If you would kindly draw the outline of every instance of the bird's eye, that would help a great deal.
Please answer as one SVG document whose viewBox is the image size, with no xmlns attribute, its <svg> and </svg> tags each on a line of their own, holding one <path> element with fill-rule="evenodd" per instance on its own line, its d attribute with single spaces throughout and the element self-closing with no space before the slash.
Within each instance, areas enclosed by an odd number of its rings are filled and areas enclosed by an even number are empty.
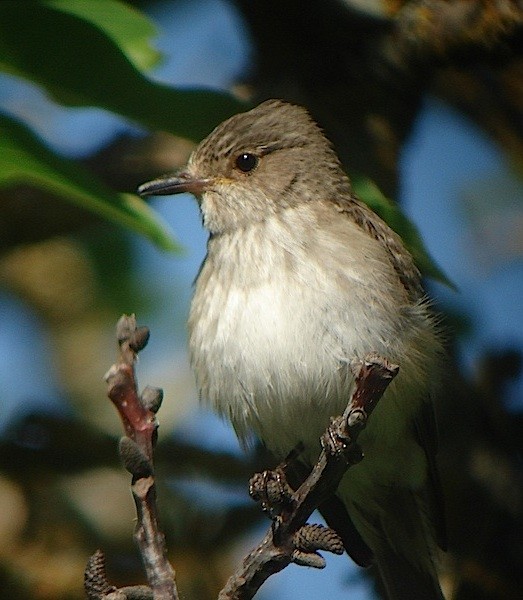
<svg viewBox="0 0 523 600">
<path fill-rule="evenodd" d="M 243 172 L 247 173 L 255 169 L 258 164 L 258 157 L 251 153 L 241 153 L 236 159 L 235 164 L 238 169 Z"/>
</svg>

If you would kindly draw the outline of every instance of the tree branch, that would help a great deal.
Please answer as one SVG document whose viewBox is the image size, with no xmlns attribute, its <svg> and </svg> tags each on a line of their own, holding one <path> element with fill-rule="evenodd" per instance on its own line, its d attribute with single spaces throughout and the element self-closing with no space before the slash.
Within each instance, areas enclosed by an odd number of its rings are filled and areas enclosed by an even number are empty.
<svg viewBox="0 0 523 600">
<path fill-rule="evenodd" d="M 132 491 L 138 518 L 134 538 L 140 550 L 150 588 L 139 586 L 117 590 L 107 582 L 103 555 L 99 551 L 92 556 L 86 569 L 84 585 L 89 600 L 145 598 L 149 597 L 155 600 L 177 600 L 178 596 L 174 576 L 174 571 L 167 559 L 164 534 L 159 529 L 153 461 L 153 449 L 156 441 L 158 424 L 155 416 L 162 402 L 162 391 L 156 388 L 146 387 L 141 395 L 138 394 L 134 368 L 137 354 L 147 343 L 150 334 L 146 327 L 137 327 L 135 317 L 124 315 L 117 324 L 117 335 L 120 351 L 117 363 L 112 366 L 105 377 L 108 384 L 108 395 L 119 412 L 126 435 L 120 440 L 119 452 L 125 467 L 132 474 Z"/>
<path fill-rule="evenodd" d="M 265 472 L 251 481 L 251 495 L 262 498 L 262 506 L 275 516 L 271 527 L 260 544 L 245 558 L 242 565 L 228 581 L 220 593 L 219 600 L 250 600 L 269 576 L 280 571 L 292 562 L 321 568 L 325 564 L 323 558 L 315 551 L 321 549 L 341 554 L 344 548 L 334 531 L 318 526 L 306 525 L 307 519 L 327 495 L 334 493 L 347 469 L 362 459 L 362 454 L 356 442 L 359 433 L 366 426 L 367 420 L 389 384 L 400 369 L 375 354 L 362 361 L 355 382 L 354 392 L 346 409 L 341 417 L 334 418 L 321 440 L 322 448 L 318 461 L 308 477 L 295 492 L 291 491 L 285 479 L 285 464 L 272 472 Z M 281 494 L 273 493 L 279 487 Z"/>
<path fill-rule="evenodd" d="M 336 532 L 323 525 L 308 525 L 306 521 L 323 500 L 335 492 L 346 470 L 364 458 L 356 440 L 382 395 L 398 371 L 398 367 L 374 354 L 359 363 L 352 396 L 343 415 L 332 419 L 321 439 L 322 450 L 316 464 L 304 482 L 294 491 L 287 482 L 286 470 L 299 453 L 298 449 L 292 453 L 286 462 L 275 469 L 253 476 L 250 486 L 251 494 L 273 518 L 273 523 L 262 541 L 244 560 L 240 568 L 228 581 L 219 595 L 219 600 L 247 600 L 252 598 L 266 579 L 291 563 L 319 568 L 325 567 L 325 560 L 317 551 L 322 550 L 339 554 L 343 553 L 343 544 Z M 118 321 L 117 334 L 120 350 L 118 359 L 106 375 L 109 397 L 119 412 L 126 434 L 119 442 L 119 452 L 125 467 L 132 474 L 132 491 L 138 518 L 134 536 L 143 559 L 149 585 L 117 588 L 108 582 L 105 571 L 105 556 L 98 550 L 90 559 L 85 571 L 84 586 L 89 600 L 178 600 L 174 571 L 166 557 L 165 538 L 158 525 L 153 457 L 158 425 L 156 415 L 162 400 L 161 390 L 147 386 L 139 396 L 134 370 L 137 354 L 147 343 L 150 334 L 146 327 L 137 327 L 135 317 L 124 316 Z"/>
</svg>

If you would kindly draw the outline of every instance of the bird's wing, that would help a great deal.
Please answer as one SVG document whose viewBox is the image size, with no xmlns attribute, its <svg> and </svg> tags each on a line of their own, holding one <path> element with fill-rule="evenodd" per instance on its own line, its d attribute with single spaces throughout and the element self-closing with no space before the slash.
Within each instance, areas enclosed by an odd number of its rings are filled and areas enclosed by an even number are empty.
<svg viewBox="0 0 523 600">
<path fill-rule="evenodd" d="M 348 215 L 352 220 L 372 237 L 377 240 L 387 249 L 391 263 L 412 302 L 424 296 L 424 292 L 421 282 L 421 275 L 411 255 L 404 245 L 400 236 L 396 233 L 364 203 L 353 195 L 349 196 L 338 197 L 334 201 L 339 211 Z"/>
<path fill-rule="evenodd" d="M 340 537 L 343 543 L 346 552 L 355 563 L 362 567 L 369 567 L 373 562 L 373 555 L 372 551 L 365 542 L 355 527 L 348 513 L 344 504 L 338 497 L 333 495 L 321 504 L 318 509 L 329 527 L 335 531 Z"/>
<path fill-rule="evenodd" d="M 432 401 L 428 398 L 422 405 L 415 421 L 415 432 L 418 443 L 423 449 L 425 453 L 428 467 L 428 484 L 425 493 L 426 497 L 424 499 L 428 509 L 428 513 L 438 546 L 445 551 L 447 547 L 447 536 L 445 518 L 445 509 L 443 493 L 438 469 L 436 461 L 437 445 L 437 425 Z"/>
</svg>

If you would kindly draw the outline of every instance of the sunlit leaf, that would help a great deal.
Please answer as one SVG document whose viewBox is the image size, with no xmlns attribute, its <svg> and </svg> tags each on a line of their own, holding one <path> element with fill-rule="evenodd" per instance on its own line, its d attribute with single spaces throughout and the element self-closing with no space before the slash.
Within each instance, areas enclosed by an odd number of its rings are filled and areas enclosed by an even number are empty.
<svg viewBox="0 0 523 600">
<path fill-rule="evenodd" d="M 156 65 L 161 59 L 161 54 L 151 46 L 150 41 L 157 34 L 156 27 L 145 15 L 129 5 L 117 0 L 66 0 L 46 0 L 42 3 L 56 10 L 72 14 L 93 24 L 111 38 L 137 69 L 145 71 Z"/>
<path fill-rule="evenodd" d="M 129 194 L 119 194 L 105 187 L 90 174 L 71 161 L 59 157 L 53 153 L 23 125 L 5 116 L 0 115 L 0 186 L 5 186 L 23 183 L 40 187 L 122 226 L 144 235 L 163 249 L 174 250 L 178 248 L 169 231 L 150 207 L 136 196 Z"/>
<path fill-rule="evenodd" d="M 243 104 L 222 91 L 180 90 L 152 82 L 141 72 L 157 59 L 148 42 L 155 30 L 148 20 L 133 9 L 115 0 L 46 0 L 42 2 L 17 2 L 5 1 L 0 3 L 0 69 L 17 74 L 42 86 L 60 103 L 77 106 L 97 106 L 125 116 L 152 129 L 163 130 L 198 141 L 223 119 L 246 108 Z M 360 196 L 401 235 L 423 273 L 448 284 L 448 280 L 428 254 L 416 229 L 396 207 L 383 196 L 371 181 L 356 177 L 354 184 Z M 121 195 L 104 209 L 108 191 L 97 197 L 100 188 L 91 180 L 90 193 L 81 200 L 78 194 L 74 195 L 75 201 L 123 224 L 132 215 L 134 230 L 139 212 L 146 211 L 142 216 L 148 223 L 149 209 L 134 197 Z M 78 191 L 77 178 L 68 184 L 66 171 L 62 170 L 60 177 L 53 186 L 69 193 L 69 187 Z M 47 185 L 51 185 L 51 177 L 45 169 Z M 47 149 L 46 166 L 52 156 Z M 118 216 L 113 212 L 119 207 Z"/>
<path fill-rule="evenodd" d="M 0 69 L 27 79 L 43 87 L 59 103 L 74 106 L 96 106 L 120 114 L 153 130 L 162 130 L 194 140 L 200 140 L 216 125 L 225 118 L 243 109 L 244 105 L 223 91 L 176 89 L 150 81 L 131 61 L 115 40 L 114 31 L 111 37 L 97 25 L 73 14 L 52 8 L 54 3 L 1 1 L 0 6 Z M 91 1 L 84 3 L 91 8 Z"/>
</svg>

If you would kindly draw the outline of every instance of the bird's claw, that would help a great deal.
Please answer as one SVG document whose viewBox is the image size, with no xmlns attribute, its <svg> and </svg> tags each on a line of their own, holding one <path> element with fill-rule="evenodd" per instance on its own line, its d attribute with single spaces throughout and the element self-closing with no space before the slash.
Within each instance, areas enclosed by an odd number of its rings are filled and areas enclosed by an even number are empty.
<svg viewBox="0 0 523 600">
<path fill-rule="evenodd" d="M 353 440 L 348 427 L 354 425 L 350 421 L 353 415 L 356 411 L 351 411 L 347 420 L 343 415 L 332 419 L 330 424 L 326 431 L 321 438 L 321 443 L 323 448 L 328 455 L 336 457 L 343 455 L 349 464 L 356 464 L 362 460 L 363 454 L 360 447 Z"/>
<path fill-rule="evenodd" d="M 282 513 L 283 509 L 289 506 L 292 500 L 293 489 L 289 486 L 283 470 L 276 468 L 277 469 L 264 471 L 261 473 L 257 473 L 250 479 L 249 486 L 249 493 L 252 499 L 260 503 L 263 510 L 273 519 Z"/>
</svg>

